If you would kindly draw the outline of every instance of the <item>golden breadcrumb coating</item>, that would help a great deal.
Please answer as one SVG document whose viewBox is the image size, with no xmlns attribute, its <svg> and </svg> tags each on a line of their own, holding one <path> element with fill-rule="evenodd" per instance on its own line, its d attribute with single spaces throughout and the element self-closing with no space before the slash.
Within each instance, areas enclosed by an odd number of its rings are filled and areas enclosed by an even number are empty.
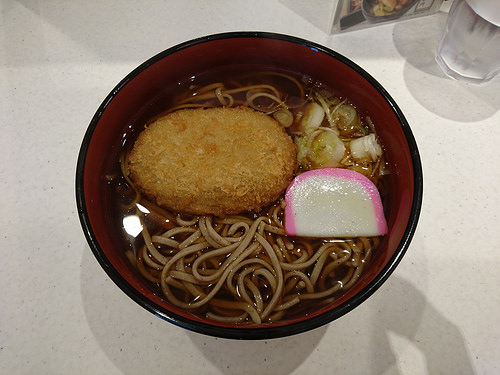
<svg viewBox="0 0 500 375">
<path fill-rule="evenodd" d="M 145 128 L 139 136 L 129 156 L 129 169 L 133 180 L 138 188 L 151 199 L 155 200 L 158 205 L 173 211 L 201 215 L 211 214 L 221 216 L 249 211 L 256 211 L 276 201 L 292 180 L 297 164 L 296 147 L 292 139 L 280 125 L 268 115 L 243 107 L 233 108 L 187 109 L 174 112 L 158 119 Z"/>
</svg>

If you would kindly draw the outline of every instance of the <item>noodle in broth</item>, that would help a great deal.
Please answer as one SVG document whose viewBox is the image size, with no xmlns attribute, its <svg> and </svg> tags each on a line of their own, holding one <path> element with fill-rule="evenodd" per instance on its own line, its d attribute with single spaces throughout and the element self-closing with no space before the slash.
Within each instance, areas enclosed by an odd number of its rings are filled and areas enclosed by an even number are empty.
<svg viewBox="0 0 500 375">
<path fill-rule="evenodd" d="M 123 216 L 137 216 L 141 222 L 140 235 L 136 239 L 128 238 L 134 245 L 125 253 L 131 263 L 144 278 L 160 289 L 164 297 L 175 306 L 216 321 L 253 324 L 270 323 L 293 317 L 332 302 L 356 283 L 380 242 L 379 237 L 313 239 L 287 236 L 283 228 L 284 198 L 258 213 L 247 213 L 224 217 L 187 215 L 168 211 L 154 204 L 141 194 L 129 177 L 128 166 L 129 147 L 120 155 L 121 176 L 115 178 L 117 193 L 129 200 L 120 207 Z M 335 110 L 346 104 L 346 100 L 334 97 L 318 84 L 304 83 L 289 75 L 268 72 L 234 82 L 228 81 L 193 88 L 160 116 L 183 108 L 248 106 L 272 116 L 285 126 L 291 136 L 301 136 L 294 122 L 301 116 L 305 104 L 318 97 L 329 101 L 326 122 L 339 121 Z M 349 150 L 349 141 L 375 131 L 369 119 L 357 123 L 356 129 L 340 130 L 340 138 L 348 146 L 339 167 L 352 169 L 370 178 L 381 191 L 385 163 L 382 156 L 373 161 L 355 161 Z M 304 158 L 297 173 L 310 169 L 311 165 Z"/>
</svg>

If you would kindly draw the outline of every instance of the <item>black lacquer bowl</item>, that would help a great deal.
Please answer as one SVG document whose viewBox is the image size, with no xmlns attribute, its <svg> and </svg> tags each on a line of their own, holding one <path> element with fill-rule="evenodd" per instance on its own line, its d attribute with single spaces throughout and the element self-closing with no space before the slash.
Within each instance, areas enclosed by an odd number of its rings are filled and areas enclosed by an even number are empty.
<svg viewBox="0 0 500 375">
<path fill-rule="evenodd" d="M 76 178 L 76 196 L 80 220 L 90 247 L 101 266 L 118 287 L 137 303 L 164 320 L 193 331 L 219 337 L 243 339 L 266 339 L 286 336 L 310 330 L 335 320 L 353 309 L 375 292 L 394 270 L 406 252 L 416 228 L 422 201 L 422 170 L 417 146 L 407 121 L 396 103 L 382 86 L 364 70 L 344 56 L 315 43 L 289 36 L 259 32 L 236 32 L 207 36 L 186 42 L 161 52 L 135 69 L 120 82 L 105 99 L 94 116 L 84 137 L 78 160 Z M 228 67 L 244 67 L 249 70 L 274 69 L 301 73 L 326 84 L 355 102 L 358 110 L 370 116 L 376 127 L 378 136 L 385 149 L 385 155 L 391 173 L 387 177 L 387 199 L 384 207 L 389 229 L 373 257 L 370 265 L 356 284 L 332 303 L 320 307 L 308 314 L 270 324 L 248 325 L 215 322 L 195 315 L 172 305 L 140 277 L 124 255 L 121 228 L 109 211 L 112 198 L 107 187 L 106 172 L 111 164 L 117 162 L 123 136 L 139 114 L 168 87 L 172 87 L 193 76 Z"/>
</svg>

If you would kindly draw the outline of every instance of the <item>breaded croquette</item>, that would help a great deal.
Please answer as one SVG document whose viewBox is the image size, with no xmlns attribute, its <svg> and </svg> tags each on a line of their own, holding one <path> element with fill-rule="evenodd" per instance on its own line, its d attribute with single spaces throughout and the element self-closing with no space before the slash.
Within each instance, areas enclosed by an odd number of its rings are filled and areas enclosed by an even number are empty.
<svg viewBox="0 0 500 375">
<path fill-rule="evenodd" d="M 161 206 L 172 211 L 200 215 L 212 214 L 218 216 L 222 216 L 250 211 L 255 212 L 277 200 L 292 180 L 297 165 L 296 147 L 290 136 L 272 117 L 245 107 L 231 108 L 187 109 L 176 111 L 156 120 L 145 128 L 137 139 L 129 156 L 129 169 L 133 180 L 140 191 Z"/>
</svg>

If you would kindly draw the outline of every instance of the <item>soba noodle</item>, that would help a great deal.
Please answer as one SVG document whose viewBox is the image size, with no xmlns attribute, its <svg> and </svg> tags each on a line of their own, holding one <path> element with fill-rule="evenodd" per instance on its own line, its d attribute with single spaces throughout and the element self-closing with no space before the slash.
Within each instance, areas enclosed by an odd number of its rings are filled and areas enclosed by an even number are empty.
<svg viewBox="0 0 500 375">
<path fill-rule="evenodd" d="M 191 216 L 166 211 L 147 200 L 136 188 L 128 173 L 128 149 L 121 156 L 122 183 L 117 184 L 121 194 L 130 200 L 120 208 L 124 215 L 136 215 L 142 223 L 141 234 L 137 239 L 127 238 L 135 244 L 126 254 L 131 263 L 144 278 L 159 288 L 166 299 L 173 305 L 214 320 L 230 323 L 268 323 L 291 317 L 329 303 L 356 283 L 380 242 L 380 238 L 314 239 L 287 236 L 283 228 L 284 200 L 280 200 L 263 212 L 228 216 L 223 218 L 208 216 Z M 262 73 L 259 77 L 264 83 L 238 85 L 228 88 L 228 83 L 216 83 L 197 88 L 176 102 L 162 115 L 183 108 L 245 105 L 272 115 L 278 113 L 294 119 L 313 93 L 307 90 L 307 86 L 290 76 L 277 73 Z M 383 157 L 373 162 L 359 163 L 352 159 L 348 147 L 341 164 L 366 175 L 379 186 L 384 166 Z M 274 85 L 276 79 L 287 82 L 287 90 Z M 328 121 L 335 121 L 335 109 L 328 111 Z M 364 127 L 374 131 L 369 119 L 365 119 Z M 346 101 L 338 99 L 336 106 L 340 106 Z M 283 125 L 290 128 L 291 124 L 289 119 Z M 284 91 L 289 93 L 288 98 L 283 95 Z"/>
</svg>

